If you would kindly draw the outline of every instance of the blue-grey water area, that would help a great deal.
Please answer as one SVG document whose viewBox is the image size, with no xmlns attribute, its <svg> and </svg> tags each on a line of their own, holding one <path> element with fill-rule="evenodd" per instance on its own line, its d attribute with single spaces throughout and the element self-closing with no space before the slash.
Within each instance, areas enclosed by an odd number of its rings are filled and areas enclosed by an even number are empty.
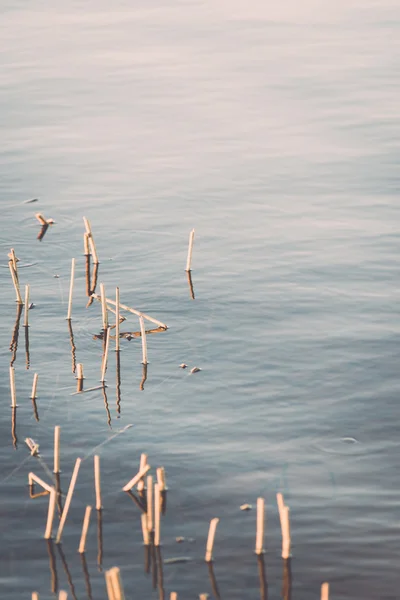
<svg viewBox="0 0 400 600">
<path fill-rule="evenodd" d="M 0 440 L 0 596 L 9 600 L 28 598 L 36 590 L 41 600 L 54 599 L 61 588 L 72 598 L 106 600 L 104 570 L 119 566 L 127 598 L 168 599 L 172 590 L 183 600 L 208 592 L 211 599 L 319 598 L 322 581 L 329 582 L 331 599 L 398 599 L 400 540 L 399 516 L 400 326 L 399 96 L 400 8 L 397 0 L 297 1 L 188 0 L 28 2 L 4 0 L 0 8 L 1 397 Z M 101 304 L 87 305 L 82 216 L 90 220 L 100 261 L 98 279 L 112 299 L 119 285 L 122 302 L 167 323 L 167 331 L 147 335 L 149 364 L 144 384 L 140 337 L 121 337 L 119 395 L 117 390 L 115 340 L 111 339 L 105 400 L 102 389 L 77 395 L 72 362 L 83 363 L 85 389 L 99 386 L 103 350 Z M 147 453 L 154 477 L 157 466 L 165 467 L 168 488 L 166 512 L 161 523 L 161 554 L 144 548 L 139 507 L 121 488 L 137 472 L 142 452 Z M 76 458 L 83 460 L 60 546 L 43 540 L 49 497 L 29 498 L 28 473 L 32 471 L 52 486 L 54 426 L 61 425 L 61 489 L 64 502 Z M 94 504 L 93 455 L 100 455 L 103 499 L 102 521 L 93 509 L 84 561 L 77 553 L 85 507 Z M 29 358 L 23 312 L 16 341 L 16 301 L 6 255 L 15 248 L 22 294 L 30 284 Z M 281 491 L 291 512 L 291 564 L 283 563 L 276 493 Z M 255 557 L 256 498 L 266 498 L 265 567 Z M 72 257 L 77 261 L 71 325 L 75 359 L 66 318 Z M 204 561 L 208 525 L 219 516 L 211 571 Z M 192 268 L 193 300 L 185 271 L 189 232 L 195 228 Z M 9 366 L 14 365 L 18 408 L 12 425 Z M 121 332 L 139 332 L 139 318 L 126 312 Z M 55 220 L 40 242 L 37 212 Z M 34 372 L 39 374 L 35 414 L 30 396 Z M 40 444 L 40 457 L 30 456 L 26 437 Z M 254 506 L 249 512 L 239 510 L 244 502 Z"/>
</svg>

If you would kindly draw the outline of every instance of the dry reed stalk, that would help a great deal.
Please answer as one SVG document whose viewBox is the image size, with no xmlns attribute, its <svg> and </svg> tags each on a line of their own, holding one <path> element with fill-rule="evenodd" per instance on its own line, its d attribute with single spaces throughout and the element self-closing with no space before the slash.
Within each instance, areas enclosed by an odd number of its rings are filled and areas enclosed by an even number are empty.
<svg viewBox="0 0 400 600">
<path fill-rule="evenodd" d="M 102 509 L 101 498 L 101 489 L 100 466 L 100 457 L 96 454 L 94 457 L 94 471 L 95 483 L 96 505 L 96 510 L 100 510 Z"/>
<path fill-rule="evenodd" d="M 321 587 L 321 600 L 329 600 L 329 583 L 325 582 L 324 582 Z"/>
<path fill-rule="evenodd" d="M 54 435 L 54 471 L 53 471 L 55 474 L 60 473 L 60 426 L 55 426 Z"/>
<path fill-rule="evenodd" d="M 56 544 L 60 543 L 64 526 L 66 521 L 74 490 L 81 462 L 81 458 L 77 458 L 74 469 L 71 479 L 65 502 L 59 525 L 56 538 Z"/>
<path fill-rule="evenodd" d="M 171 592 L 170 595 L 170 600 L 178 600 L 178 596 L 177 592 Z"/>
<path fill-rule="evenodd" d="M 132 487 L 142 479 L 150 469 L 150 465 L 146 464 L 126 485 L 121 489 L 124 491 L 128 491 L 132 489 Z"/>
<path fill-rule="evenodd" d="M 186 270 L 187 272 L 191 271 L 191 266 L 192 256 L 194 237 L 195 231 L 196 230 L 192 229 L 189 235 L 189 242 L 187 259 Z"/>
<path fill-rule="evenodd" d="M 34 483 L 36 483 L 39 485 L 49 493 L 53 490 L 53 488 L 36 475 L 32 472 L 31 472 L 29 473 L 28 474 L 28 482 L 29 486 L 33 487 Z"/>
<path fill-rule="evenodd" d="M 211 519 L 210 524 L 207 542 L 206 549 L 205 560 L 206 562 L 210 562 L 213 560 L 212 555 L 215 536 L 216 530 L 219 520 L 219 518 L 215 518 Z"/>
<path fill-rule="evenodd" d="M 160 467 L 156 469 L 157 477 L 157 481 L 159 485 L 160 489 L 161 492 L 165 491 L 168 489 L 166 485 L 165 471 L 164 467 Z"/>
<path fill-rule="evenodd" d="M 290 533 L 289 507 L 285 505 L 282 493 L 277 493 L 277 501 L 279 512 L 281 526 L 282 536 L 282 558 L 285 559 L 289 558 L 290 554 L 290 548 L 291 544 Z"/>
<path fill-rule="evenodd" d="M 125 600 L 125 597 L 122 582 L 120 571 L 119 567 L 113 567 L 106 572 L 106 582 L 108 595 L 110 600 Z"/>
<path fill-rule="evenodd" d="M 167 325 L 148 315 L 142 312 L 132 308 L 120 303 L 119 308 L 125 310 L 140 317 L 141 315 L 145 319 L 149 321 L 154 323 L 163 329 L 168 329 Z M 107 304 L 111 304 L 112 306 L 116 306 L 116 302 L 110 299 L 106 298 Z M 93 293 L 91 296 L 101 302 L 101 296 Z"/>
<path fill-rule="evenodd" d="M 141 333 L 142 349 L 142 364 L 146 365 L 148 364 L 147 355 L 147 347 L 146 334 L 143 316 L 139 317 Z"/>
<path fill-rule="evenodd" d="M 28 283 L 25 287 L 25 293 L 24 312 L 24 327 L 29 327 L 29 299 L 30 287 Z"/>
<path fill-rule="evenodd" d="M 85 512 L 83 523 L 82 530 L 78 552 L 81 554 L 85 552 L 86 542 L 87 535 L 90 522 L 90 519 L 92 508 L 91 506 L 87 506 Z"/>
<path fill-rule="evenodd" d="M 147 493 L 146 497 L 147 501 L 147 524 L 149 532 L 153 532 L 153 478 L 150 474 L 147 478 Z"/>
<path fill-rule="evenodd" d="M 75 262 L 75 258 L 72 258 L 71 267 L 70 285 L 69 294 L 68 307 L 67 316 L 67 320 L 71 320 L 72 316 L 72 308 L 73 290 L 74 284 Z"/>
<path fill-rule="evenodd" d="M 263 546 L 264 540 L 265 516 L 265 502 L 264 498 L 257 498 L 257 519 L 256 536 L 256 540 L 255 553 L 259 555 L 264 552 Z"/>
<path fill-rule="evenodd" d="M 50 486 L 40 478 L 33 473 L 31 471 L 28 475 L 28 483 L 33 488 L 34 482 L 38 484 L 50 494 L 49 499 L 49 503 L 47 520 L 45 532 L 44 537 L 46 539 L 50 539 L 52 534 L 52 527 L 54 519 L 56 504 L 56 492 L 55 488 Z"/>
<path fill-rule="evenodd" d="M 90 255 L 89 244 L 89 235 L 86 231 L 84 234 L 84 254 L 85 256 L 89 256 Z"/>
<path fill-rule="evenodd" d="M 100 293 L 102 309 L 102 316 L 103 328 L 104 332 L 107 329 L 108 325 L 108 316 L 106 300 L 105 292 L 105 288 L 103 283 L 100 283 Z"/>
<path fill-rule="evenodd" d="M 147 464 L 147 458 L 148 458 L 146 454 L 142 453 L 141 455 L 139 468 L 139 472 L 144 469 L 144 468 Z M 144 479 L 142 479 L 138 482 L 137 486 L 137 490 L 140 492 L 142 492 L 144 490 L 145 486 Z"/>
<path fill-rule="evenodd" d="M 86 230 L 87 235 L 88 233 L 88 238 L 93 259 L 94 264 L 99 264 L 96 248 L 91 228 L 90 224 L 86 217 L 83 217 L 84 222 Z"/>
<path fill-rule="evenodd" d="M 161 491 L 158 483 L 154 485 L 154 544 L 156 547 L 160 546 L 160 538 L 161 516 Z"/>
<path fill-rule="evenodd" d="M 32 592 L 32 600 L 39 600 L 39 594 L 36 592 Z"/>
<path fill-rule="evenodd" d="M 37 396 L 36 395 L 38 378 L 38 374 L 36 372 L 34 375 L 32 388 L 31 397 L 32 400 L 35 400 Z"/>
<path fill-rule="evenodd" d="M 115 350 L 118 352 L 120 349 L 120 320 L 119 301 L 120 295 L 118 286 L 117 288 L 116 286 L 116 299 L 115 303 L 116 309 L 115 313 L 116 315 L 115 329 L 116 345 Z"/>
<path fill-rule="evenodd" d="M 10 370 L 10 380 L 11 400 L 11 407 L 13 408 L 17 408 L 16 397 L 15 373 L 15 369 L 11 365 Z"/>
<path fill-rule="evenodd" d="M 68 593 L 66 591 L 62 590 L 60 590 L 58 598 L 58 600 L 68 600 Z"/>
<path fill-rule="evenodd" d="M 23 302 L 20 291 L 17 273 L 15 269 L 14 268 L 12 261 L 10 259 L 9 263 L 9 267 L 13 283 L 15 289 L 16 297 L 16 302 L 19 304 L 23 304 Z"/>
<path fill-rule="evenodd" d="M 110 329 L 108 326 L 105 331 L 106 340 L 105 341 L 105 347 L 102 364 L 101 381 L 103 384 L 105 381 L 105 377 L 107 368 L 108 358 L 109 345 L 110 337 Z"/>
<path fill-rule="evenodd" d="M 144 545 L 148 546 L 150 543 L 150 536 L 147 523 L 147 513 L 142 513 L 141 516 L 141 523 L 142 527 L 143 541 Z"/>
<path fill-rule="evenodd" d="M 83 365 L 79 362 L 76 366 L 76 371 L 77 377 L 76 375 L 77 383 L 77 392 L 81 392 L 83 389 L 83 379 L 84 381 Z"/>
<path fill-rule="evenodd" d="M 207 593 L 203 593 L 205 594 L 200 594 L 199 596 L 199 600 L 207 600 L 209 596 L 208 595 Z"/>
</svg>

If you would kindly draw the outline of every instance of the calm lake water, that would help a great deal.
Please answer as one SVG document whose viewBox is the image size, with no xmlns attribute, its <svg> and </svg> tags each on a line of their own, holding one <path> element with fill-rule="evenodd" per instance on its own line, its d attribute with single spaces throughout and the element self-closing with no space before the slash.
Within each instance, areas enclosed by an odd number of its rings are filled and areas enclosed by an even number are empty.
<svg viewBox="0 0 400 600">
<path fill-rule="evenodd" d="M 213 599 L 289 598 L 282 560 L 276 493 L 281 490 L 290 509 L 292 534 L 291 599 L 319 598 L 321 582 L 330 581 L 332 599 L 398 599 L 400 538 L 399 517 L 400 323 L 399 97 L 400 7 L 396 0 L 246 2 L 157 0 L 142 2 L 69 1 L 65 7 L 43 0 L 32 3 L 4 0 L 0 8 L 0 92 L 1 312 L 0 531 L 0 590 L 7 600 L 26 598 L 36 589 L 43 600 L 56 598 L 55 589 L 67 589 L 70 598 L 105 599 L 104 569 L 120 566 L 127 598 L 164 598 L 176 590 L 180 600 L 208 592 Z M 100 304 L 86 308 L 83 215 L 91 221 L 100 261 L 99 278 L 111 298 L 119 285 L 122 301 L 167 323 L 168 331 L 148 336 L 149 369 L 143 391 L 140 339 L 121 339 L 121 398 L 117 405 L 115 351 L 110 352 L 106 389 L 111 425 L 101 390 L 77 396 L 66 317 L 71 259 L 77 260 L 72 324 L 77 362 L 83 362 L 86 388 L 99 385 L 102 349 Z M 151 565 L 146 573 L 139 509 L 120 488 L 136 473 L 141 452 L 147 452 L 152 467 L 165 466 L 169 490 L 162 532 L 163 581 Z M 49 547 L 43 538 L 48 498 L 29 499 L 28 473 L 32 471 L 51 484 L 54 425 L 61 425 L 61 489 L 66 494 L 76 457 L 83 459 L 61 546 Z M 19 258 L 21 287 L 30 284 L 29 370 L 26 363 L 25 330 L 20 326 L 17 353 L 10 352 L 17 308 L 6 257 L 12 246 Z M 98 557 L 98 517 L 93 510 L 84 564 L 77 551 L 85 505 L 94 503 L 93 454 L 101 456 L 103 499 L 102 556 Z M 242 502 L 255 506 L 258 495 L 266 499 L 265 573 L 268 589 L 260 590 L 259 566 L 254 552 L 256 511 L 240 512 Z M 209 522 L 219 516 L 212 574 L 203 560 Z M 196 228 L 192 273 L 195 301 L 191 298 L 185 272 L 188 235 Z M 9 363 L 14 360 L 18 406 L 15 432 L 11 425 Z M 36 211 L 57 222 L 39 243 Z M 34 372 L 39 373 L 36 421 L 29 396 Z M 29 457 L 26 436 L 39 442 L 41 458 Z M 138 331 L 138 318 L 129 314 L 120 331 Z M 183 362 L 203 369 L 195 375 L 178 367 Z M 175 557 L 189 557 L 190 561 L 168 564 Z"/>
</svg>

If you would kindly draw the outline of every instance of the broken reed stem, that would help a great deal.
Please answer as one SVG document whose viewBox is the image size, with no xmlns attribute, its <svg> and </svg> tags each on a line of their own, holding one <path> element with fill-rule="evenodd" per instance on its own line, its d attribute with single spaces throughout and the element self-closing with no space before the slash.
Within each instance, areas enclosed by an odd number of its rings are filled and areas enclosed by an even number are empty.
<svg viewBox="0 0 400 600">
<path fill-rule="evenodd" d="M 192 229 L 189 235 L 189 242 L 187 259 L 186 270 L 187 272 L 191 271 L 191 266 L 192 256 L 194 237 L 195 231 L 196 230 Z"/>
<path fill-rule="evenodd" d="M 48 515 L 46 527 L 45 536 L 44 534 L 45 539 L 51 539 L 52 535 L 52 528 L 55 514 L 56 506 L 56 502 L 57 496 L 55 488 L 52 488 L 49 498 L 49 502 Z"/>
<path fill-rule="evenodd" d="M 132 487 L 142 479 L 150 469 L 150 465 L 146 464 L 126 485 L 121 489 L 124 491 L 128 491 L 132 489 Z"/>
<path fill-rule="evenodd" d="M 142 364 L 146 365 L 148 364 L 147 357 L 147 348 L 146 333 L 144 324 L 144 320 L 142 316 L 139 317 L 141 333 L 142 347 Z"/>
<path fill-rule="evenodd" d="M 99 264 L 96 248 L 90 224 L 86 217 L 83 217 L 84 222 L 86 230 L 86 232 L 88 235 L 88 239 L 90 246 L 91 252 L 93 259 L 94 264 Z"/>
<path fill-rule="evenodd" d="M 100 458 L 97 454 L 94 457 L 94 471 L 95 483 L 96 505 L 96 510 L 100 510 L 102 509 L 101 498 L 101 490 L 100 467 Z"/>
<path fill-rule="evenodd" d="M 157 477 L 157 481 L 161 492 L 165 491 L 167 490 L 165 474 L 165 470 L 164 467 L 158 467 L 156 471 Z"/>
<path fill-rule="evenodd" d="M 32 400 L 35 400 L 37 396 L 36 395 L 38 378 L 38 374 L 36 372 L 34 375 L 32 388 L 31 397 Z"/>
<path fill-rule="evenodd" d="M 68 600 L 68 593 L 66 591 L 62 590 L 60 590 L 58 598 L 58 600 Z"/>
<path fill-rule="evenodd" d="M 104 333 L 105 337 L 105 348 L 103 356 L 102 364 L 101 379 L 101 383 L 105 383 L 105 377 L 107 368 L 108 358 L 109 345 L 110 337 L 110 329 L 111 328 L 107 327 Z"/>
<path fill-rule="evenodd" d="M 29 299 L 30 287 L 28 283 L 25 287 L 25 294 L 24 313 L 24 326 L 27 327 L 29 326 L 29 322 L 28 324 L 29 319 L 28 314 L 29 316 Z"/>
<path fill-rule="evenodd" d="M 147 514 L 142 512 L 141 517 L 141 523 L 142 527 L 143 541 L 144 545 L 148 546 L 150 543 L 150 536 L 147 524 Z"/>
<path fill-rule="evenodd" d="M 32 592 L 32 600 L 39 600 L 39 594 L 36 592 Z"/>
<path fill-rule="evenodd" d="M 16 396 L 15 375 L 15 369 L 11 365 L 10 370 L 10 380 L 11 400 L 11 405 L 12 409 L 17 407 L 16 400 Z"/>
<path fill-rule="evenodd" d="M 216 530 L 219 520 L 219 518 L 215 518 L 211 519 L 210 524 L 207 542 L 206 549 L 205 560 L 206 562 L 210 562 L 213 560 L 212 555 L 215 536 Z"/>
<path fill-rule="evenodd" d="M 56 544 L 60 543 L 64 526 L 67 518 L 68 512 L 71 502 L 76 482 L 78 475 L 81 462 L 81 458 L 77 458 L 71 479 L 65 502 L 58 529 L 56 539 Z"/>
<path fill-rule="evenodd" d="M 257 500 L 257 517 L 256 534 L 256 538 L 255 553 L 259 555 L 264 552 L 263 546 L 264 540 L 265 516 L 265 502 L 264 498 L 259 497 Z"/>
<path fill-rule="evenodd" d="M 145 319 L 149 321 L 154 323 L 165 330 L 168 329 L 167 325 L 148 315 L 142 312 L 135 309 L 131 308 L 121 303 L 118 306 L 122 309 L 132 313 L 140 317 L 141 315 Z M 111 304 L 112 306 L 116 306 L 116 302 L 110 299 L 106 298 L 107 304 Z M 101 301 L 101 296 L 93 293 L 92 297 L 100 301 Z"/>
<path fill-rule="evenodd" d="M 139 468 L 139 472 L 143 470 L 146 467 L 147 463 L 147 458 L 148 458 L 146 454 L 142 453 L 141 455 Z M 144 480 L 145 479 L 140 479 L 140 480 L 137 485 L 137 489 L 139 492 L 143 491 L 145 487 Z"/>
<path fill-rule="evenodd" d="M 115 301 L 116 311 L 115 310 L 116 318 L 115 331 L 116 341 L 116 345 L 115 350 L 118 351 L 120 350 L 120 317 L 119 304 L 119 300 L 120 296 L 118 287 L 116 287 L 116 303 Z"/>
<path fill-rule="evenodd" d="M 290 548 L 291 544 L 290 533 L 289 507 L 285 505 L 282 493 L 277 493 L 277 501 L 279 512 L 281 526 L 282 536 L 282 558 L 285 559 L 289 558 L 290 554 Z"/>
<path fill-rule="evenodd" d="M 9 267 L 13 283 L 15 289 L 16 297 L 16 302 L 19 304 L 23 304 L 23 301 L 21 296 L 20 291 L 17 273 L 15 268 L 11 259 L 9 262 Z"/>
<path fill-rule="evenodd" d="M 146 497 L 147 501 L 147 521 L 148 531 L 151 532 L 153 531 L 153 478 L 150 474 L 147 478 L 147 493 Z"/>
<path fill-rule="evenodd" d="M 85 512 L 83 523 L 82 530 L 78 551 L 81 555 L 85 552 L 86 542 L 87 535 L 90 522 L 90 519 L 92 508 L 91 506 L 87 506 Z"/>
<path fill-rule="evenodd" d="M 106 300 L 104 284 L 100 282 L 100 293 L 102 309 L 102 314 L 103 330 L 105 331 L 108 326 L 108 316 Z"/>
<path fill-rule="evenodd" d="M 54 435 L 54 471 L 52 471 L 56 474 L 60 473 L 60 426 L 55 426 Z"/>
<path fill-rule="evenodd" d="M 157 482 L 154 486 L 154 544 L 156 547 L 160 546 L 160 537 L 161 515 L 161 492 L 160 487 Z"/>
<path fill-rule="evenodd" d="M 71 267 L 70 287 L 69 294 L 68 308 L 67 315 L 67 320 L 71 320 L 72 316 L 72 307 L 73 291 L 74 283 L 75 263 L 75 258 L 72 258 Z"/>
<path fill-rule="evenodd" d="M 77 392 L 81 392 L 83 389 L 83 382 L 84 378 L 83 369 L 83 365 L 79 362 L 76 366 L 76 370 L 77 388 Z"/>
<path fill-rule="evenodd" d="M 329 600 L 329 583 L 325 582 L 324 582 L 321 587 L 321 600 Z"/>
<path fill-rule="evenodd" d="M 177 592 L 171 592 L 170 595 L 170 600 L 178 600 L 178 596 Z"/>
<path fill-rule="evenodd" d="M 119 567 L 114 567 L 105 572 L 107 591 L 109 600 L 125 600 L 125 598 L 121 576 Z"/>
</svg>

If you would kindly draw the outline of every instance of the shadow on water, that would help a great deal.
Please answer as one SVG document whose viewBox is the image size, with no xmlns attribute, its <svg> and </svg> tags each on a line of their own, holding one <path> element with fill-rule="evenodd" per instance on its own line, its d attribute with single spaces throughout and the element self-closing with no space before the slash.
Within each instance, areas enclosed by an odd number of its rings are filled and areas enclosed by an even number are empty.
<svg viewBox="0 0 400 600">
<path fill-rule="evenodd" d="M 23 305 L 21 304 L 17 304 L 16 318 L 11 341 L 10 346 L 10 350 L 12 354 L 10 365 L 13 366 L 16 359 L 16 357 L 18 346 L 19 331 L 21 315 L 22 315 Z"/>
<path fill-rule="evenodd" d="M 54 595 L 58 590 L 58 579 L 56 563 L 56 556 L 54 550 L 53 539 L 48 539 L 50 540 L 46 540 L 47 549 L 49 557 L 50 580 L 51 582 L 51 591 Z"/>
<path fill-rule="evenodd" d="M 29 341 L 29 325 L 25 326 L 24 325 L 25 333 L 25 343 L 26 363 L 26 369 L 29 370 L 30 364 L 30 360 Z"/>
<path fill-rule="evenodd" d="M 259 574 L 260 588 L 260 600 L 268 600 L 268 586 L 265 567 L 264 555 L 260 554 L 262 555 L 257 556 L 258 570 Z"/>
<path fill-rule="evenodd" d="M 67 319 L 69 333 L 70 339 L 71 348 L 72 372 L 74 375 L 76 372 L 76 346 L 74 340 L 74 336 L 72 326 L 71 319 Z"/>
<path fill-rule="evenodd" d="M 187 279 L 189 288 L 190 296 L 192 300 L 195 300 L 195 297 L 193 285 L 191 273 L 191 271 L 187 271 Z"/>
</svg>

